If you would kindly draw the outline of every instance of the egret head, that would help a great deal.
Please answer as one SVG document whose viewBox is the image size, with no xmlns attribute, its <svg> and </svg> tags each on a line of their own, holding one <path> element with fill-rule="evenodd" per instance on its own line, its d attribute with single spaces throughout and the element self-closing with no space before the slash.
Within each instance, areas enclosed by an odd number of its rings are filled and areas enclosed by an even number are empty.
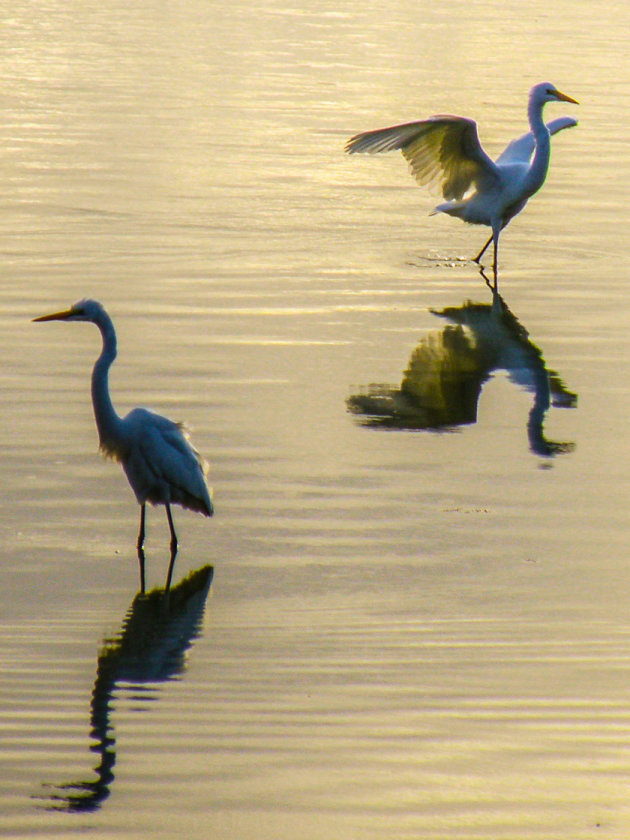
<svg viewBox="0 0 630 840">
<path fill-rule="evenodd" d="M 530 92 L 530 99 L 542 104 L 549 102 L 563 101 L 575 104 L 579 104 L 575 99 L 561 92 L 552 83 L 546 82 L 535 85 Z"/>
<path fill-rule="evenodd" d="M 69 309 L 38 317 L 32 320 L 38 322 L 55 320 L 74 321 L 87 321 L 97 323 L 100 317 L 104 312 L 104 308 L 98 301 L 91 299 L 83 299 L 73 304 Z"/>
</svg>

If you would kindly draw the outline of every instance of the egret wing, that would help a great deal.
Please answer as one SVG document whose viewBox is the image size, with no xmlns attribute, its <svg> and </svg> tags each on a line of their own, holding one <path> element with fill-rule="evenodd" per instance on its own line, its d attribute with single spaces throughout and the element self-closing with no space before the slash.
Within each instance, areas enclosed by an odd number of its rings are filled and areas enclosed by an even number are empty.
<svg viewBox="0 0 630 840">
<path fill-rule="evenodd" d="M 153 491 L 148 491 L 147 500 L 155 502 L 171 501 L 212 516 L 213 509 L 206 477 L 208 465 L 191 443 L 183 425 L 144 409 L 135 409 L 126 419 L 132 417 L 139 434 L 134 435 L 134 443 L 124 467 L 135 490 L 131 475 L 145 488 L 156 488 L 157 496 L 164 494 L 163 498 L 152 498 Z"/>
<path fill-rule="evenodd" d="M 431 187 L 438 185 L 445 199 L 461 199 L 473 186 L 479 190 L 487 189 L 499 181 L 499 174 L 496 166 L 481 146 L 475 121 L 461 117 L 445 115 L 432 117 L 426 120 L 389 127 L 359 134 L 349 140 L 345 148 L 348 153 L 368 152 L 375 153 L 399 149 L 409 163 L 411 171 L 419 185 Z"/>
<path fill-rule="evenodd" d="M 527 132 L 509 143 L 507 147 L 497 159 L 497 165 L 502 165 L 516 163 L 528 164 L 535 149 L 535 141 L 532 132 Z M 572 127 L 578 124 L 576 120 L 570 117 L 565 116 L 553 120 L 547 123 L 547 128 L 552 135 L 566 128 Z"/>
</svg>

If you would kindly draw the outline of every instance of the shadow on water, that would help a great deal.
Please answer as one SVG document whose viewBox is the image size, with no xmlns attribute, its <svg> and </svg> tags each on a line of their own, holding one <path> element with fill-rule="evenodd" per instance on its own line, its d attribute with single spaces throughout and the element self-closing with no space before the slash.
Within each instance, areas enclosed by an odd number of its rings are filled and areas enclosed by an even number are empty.
<svg viewBox="0 0 630 840">
<path fill-rule="evenodd" d="M 511 381 L 534 395 L 534 401 L 528 417 L 527 428 L 530 450 L 538 455 L 550 456 L 571 451 L 576 447 L 574 443 L 549 441 L 544 434 L 544 418 L 550 406 L 572 408 L 577 405 L 577 395 L 568 391 L 557 374 L 547 369 L 542 353 L 530 340 L 527 332 L 499 294 L 495 292 L 492 304 L 467 302 L 461 306 L 430 311 L 435 315 L 450 322 L 447 326 L 422 338 L 412 354 L 400 387 L 376 384 L 369 385 L 347 399 L 348 411 L 362 416 L 364 425 L 381 428 L 444 431 L 476 422 L 478 405 L 483 385 L 496 370 L 505 370 Z"/>
<path fill-rule="evenodd" d="M 205 606 L 213 575 L 213 566 L 206 566 L 192 573 L 169 591 L 160 588 L 135 597 L 126 615 L 120 633 L 113 638 L 104 640 L 97 662 L 97 673 L 92 693 L 90 718 L 92 743 L 89 748 L 99 759 L 94 771 L 96 777 L 92 780 L 71 782 L 60 785 L 44 785 L 50 792 L 35 798 L 47 800 L 47 809 L 73 812 L 91 812 L 97 810 L 110 794 L 116 759 L 115 741 L 111 719 L 113 699 L 118 688 L 141 699 L 155 699 L 155 695 L 147 694 L 147 686 L 155 688 L 154 684 L 171 680 L 184 671 L 186 652 L 200 633 Z"/>
</svg>

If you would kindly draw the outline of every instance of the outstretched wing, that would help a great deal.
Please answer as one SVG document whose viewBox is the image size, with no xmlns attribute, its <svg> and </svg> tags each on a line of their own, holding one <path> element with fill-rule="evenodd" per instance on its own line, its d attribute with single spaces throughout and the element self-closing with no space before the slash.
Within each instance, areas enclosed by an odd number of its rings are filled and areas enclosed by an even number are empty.
<svg viewBox="0 0 630 840">
<path fill-rule="evenodd" d="M 475 121 L 461 117 L 445 115 L 432 117 L 426 120 L 361 133 L 350 139 L 344 149 L 349 153 L 376 153 L 399 149 L 409 163 L 411 171 L 419 185 L 430 187 L 438 185 L 445 199 L 461 199 L 473 187 L 483 191 L 499 181 L 499 174 L 496 166 L 483 149 L 480 143 Z"/>
<path fill-rule="evenodd" d="M 535 141 L 532 132 L 527 132 L 509 143 L 507 147 L 497 159 L 497 165 L 520 163 L 528 164 L 535 149 Z M 547 128 L 552 135 L 566 128 L 572 127 L 578 124 L 576 120 L 570 117 L 560 117 L 547 123 Z"/>
</svg>

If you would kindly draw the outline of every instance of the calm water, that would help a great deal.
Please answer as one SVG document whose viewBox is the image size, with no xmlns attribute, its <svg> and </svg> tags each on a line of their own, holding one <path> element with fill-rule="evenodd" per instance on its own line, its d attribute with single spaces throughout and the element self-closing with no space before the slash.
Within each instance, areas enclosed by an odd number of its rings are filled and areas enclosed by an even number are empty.
<svg viewBox="0 0 630 840">
<path fill-rule="evenodd" d="M 0 598 L 0 832 L 3 836 L 345 840 L 360 838 L 627 838 L 630 831 L 630 446 L 630 305 L 628 301 L 628 4 L 419 2 L 362 9 L 344 2 L 271 3 L 28 3 L 16 1 L 2 11 L 0 75 L 0 322 L 3 380 L 0 420 L 2 471 Z M 344 157 L 343 142 L 357 131 L 447 111 L 476 117 L 491 153 L 524 130 L 527 90 L 547 78 L 583 104 L 548 106 L 547 116 L 575 115 L 581 125 L 556 137 L 546 187 L 502 235 L 501 301 L 495 303 L 470 261 L 487 232 L 428 214 L 435 202 L 410 179 L 401 156 Z M 140 403 L 188 422 L 211 464 L 217 516 L 210 521 L 176 510 L 181 546 L 171 598 L 137 598 L 137 507 L 120 469 L 98 458 L 88 379 L 100 340 L 93 325 L 33 324 L 29 320 L 85 296 L 102 299 L 117 324 L 120 351 L 110 382 L 120 412 Z M 147 555 L 150 588 L 163 586 L 168 560 L 166 519 L 161 509 L 149 511 Z"/>
</svg>

